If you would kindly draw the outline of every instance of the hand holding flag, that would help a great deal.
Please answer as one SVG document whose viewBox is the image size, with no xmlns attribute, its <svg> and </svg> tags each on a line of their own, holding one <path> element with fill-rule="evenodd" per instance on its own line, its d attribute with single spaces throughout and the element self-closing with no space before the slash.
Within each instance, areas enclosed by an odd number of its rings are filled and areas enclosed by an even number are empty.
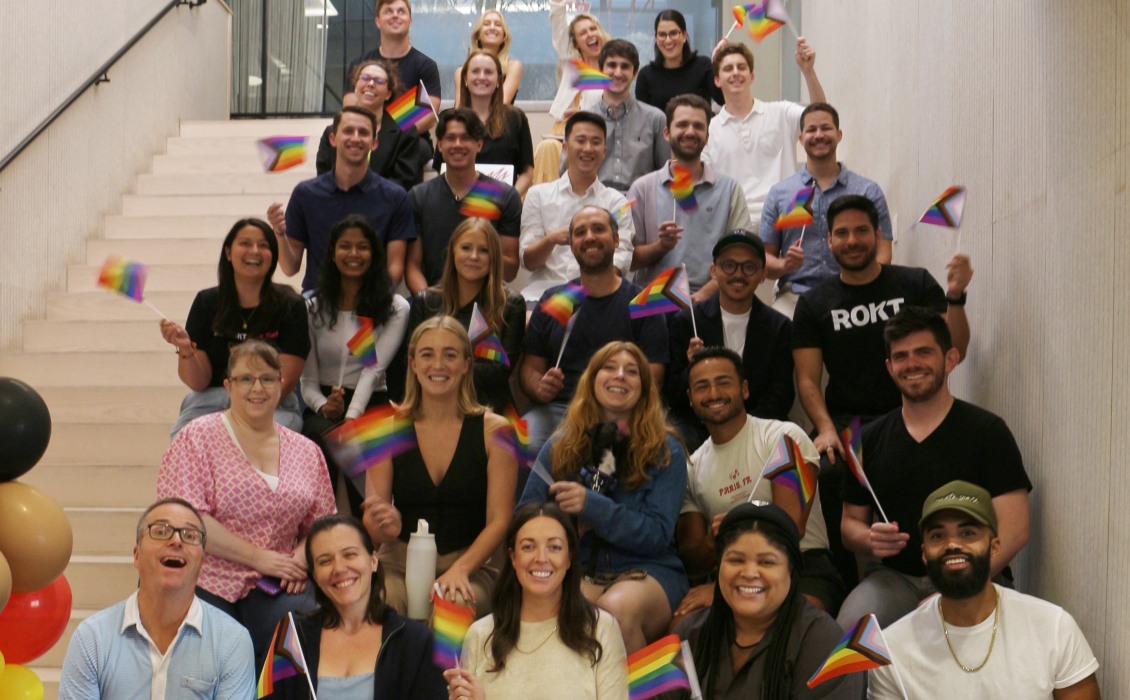
<svg viewBox="0 0 1130 700">
<path fill-rule="evenodd" d="M 872 487 L 863 470 L 862 464 L 861 427 L 859 416 L 854 416 L 847 427 L 842 431 L 841 438 L 847 454 L 846 458 L 848 469 L 856 479 L 871 495 L 884 522 L 890 523 L 878 500 Z"/>
</svg>

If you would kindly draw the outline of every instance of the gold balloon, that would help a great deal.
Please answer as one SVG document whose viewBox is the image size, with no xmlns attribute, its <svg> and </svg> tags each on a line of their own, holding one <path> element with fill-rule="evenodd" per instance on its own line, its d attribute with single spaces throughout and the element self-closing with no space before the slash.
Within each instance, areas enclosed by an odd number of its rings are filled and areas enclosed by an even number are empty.
<svg viewBox="0 0 1130 700">
<path fill-rule="evenodd" d="M 47 586 L 62 574 L 72 554 L 73 534 L 69 521 L 61 506 L 52 498 L 37 488 L 18 482 L 0 482 L 0 553 L 6 558 L 11 574 L 11 589 L 17 592 L 31 592 Z"/>
<path fill-rule="evenodd" d="M 12 578 L 10 568 L 5 557 L 0 552 L 0 611 L 3 611 L 9 599 L 12 589 Z M 0 672 L 2 672 L 3 664 L 3 657 L 0 655 Z"/>
</svg>

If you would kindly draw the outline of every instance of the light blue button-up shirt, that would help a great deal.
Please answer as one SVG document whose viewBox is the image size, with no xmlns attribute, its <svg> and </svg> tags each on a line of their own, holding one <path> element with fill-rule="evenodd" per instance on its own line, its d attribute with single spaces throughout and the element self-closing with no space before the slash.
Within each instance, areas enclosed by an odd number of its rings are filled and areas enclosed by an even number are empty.
<svg viewBox="0 0 1130 700">
<path fill-rule="evenodd" d="M 824 279 L 839 274 L 839 266 L 831 252 L 828 241 L 827 211 L 831 203 L 841 196 L 849 194 L 862 195 L 873 201 L 878 211 L 882 239 L 892 240 L 893 232 L 885 197 L 878 184 L 849 170 L 841 163 L 840 173 L 828 189 L 822 191 L 806 167 L 773 186 L 767 195 L 761 217 L 759 235 L 765 244 L 779 246 L 779 255 L 783 258 L 788 249 L 801 238 L 802 228 L 798 227 L 777 231 L 774 227 L 775 220 L 788 208 L 797 192 L 804 187 L 811 186 L 815 189 L 812 205 L 814 222 L 804 227 L 802 247 L 804 251 L 804 262 L 797 272 L 783 275 L 779 281 L 790 283 L 792 292 L 800 294 Z"/>
<path fill-rule="evenodd" d="M 255 697 L 256 689 L 252 642 L 245 628 L 224 612 L 195 598 L 173 642 L 163 656 L 158 652 L 140 621 L 136 591 L 130 598 L 91 616 L 78 626 L 69 644 L 63 666 L 58 695 L 60 700 L 197 700 L 202 699 L 249 700 Z"/>
</svg>

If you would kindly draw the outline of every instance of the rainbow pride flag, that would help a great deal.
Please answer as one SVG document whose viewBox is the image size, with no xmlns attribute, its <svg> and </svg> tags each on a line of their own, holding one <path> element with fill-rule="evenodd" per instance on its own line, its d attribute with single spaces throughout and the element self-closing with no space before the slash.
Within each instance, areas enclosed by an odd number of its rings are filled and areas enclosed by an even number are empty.
<svg viewBox="0 0 1130 700">
<path fill-rule="evenodd" d="M 112 256 L 107 258 L 102 267 L 97 281 L 98 285 L 128 297 L 139 303 L 143 301 L 143 292 L 148 272 L 147 265 L 116 256 Z"/>
<path fill-rule="evenodd" d="M 472 344 L 474 356 L 487 360 L 500 362 L 506 366 L 510 366 L 510 361 L 500 340 L 489 326 L 476 301 L 473 306 L 472 315 L 468 328 L 468 334 Z"/>
<path fill-rule="evenodd" d="M 954 228 L 960 227 L 962 219 L 966 196 L 966 188 L 959 186 L 951 186 L 940 196 L 936 199 L 920 218 L 919 222 L 943 227 Z"/>
<path fill-rule="evenodd" d="M 817 468 L 805 460 L 797 443 L 788 435 L 782 435 L 769 458 L 763 471 L 763 477 L 774 483 L 785 486 L 796 493 L 803 511 L 815 498 L 817 486 Z"/>
<path fill-rule="evenodd" d="M 662 638 L 630 655 L 627 659 L 628 669 L 629 695 L 631 700 L 644 700 L 675 689 L 690 689 L 690 683 L 686 673 L 673 662 L 676 655 L 680 654 L 681 648 L 679 636 L 672 634 Z"/>
<path fill-rule="evenodd" d="M 375 345 L 376 341 L 373 322 L 371 318 L 358 316 L 359 328 L 355 335 L 348 340 L 346 344 L 351 354 L 358 358 L 366 368 L 373 368 L 377 366 L 378 362 Z"/>
<path fill-rule="evenodd" d="M 418 85 L 412 87 L 386 106 L 386 109 L 396 122 L 401 131 L 405 131 L 430 114 L 434 110 L 422 81 Z"/>
<path fill-rule="evenodd" d="M 812 203 L 814 196 L 814 188 L 810 186 L 801 188 L 794 196 L 786 211 L 777 217 L 773 227 L 778 231 L 812 224 L 814 220 L 812 209 Z"/>
<path fill-rule="evenodd" d="M 432 622 L 435 641 L 433 655 L 434 664 L 444 670 L 460 667 L 460 657 L 467 632 L 474 619 L 474 609 L 447 600 L 433 592 L 434 609 Z"/>
<path fill-rule="evenodd" d="M 506 193 L 506 188 L 503 183 L 479 177 L 463 199 L 459 212 L 468 217 L 477 217 L 492 220 L 502 218 L 501 205 Z"/>
<path fill-rule="evenodd" d="M 381 462 L 392 458 L 416 447 L 417 442 L 412 418 L 398 416 L 393 406 L 382 406 L 371 410 L 356 419 L 347 422 L 327 434 L 327 445 L 338 463 L 349 476 L 356 476 Z"/>
<path fill-rule="evenodd" d="M 847 466 L 855 478 L 864 488 L 871 490 L 871 486 L 862 468 L 861 429 L 860 417 L 854 416 L 841 434 L 843 445 L 847 453 Z"/>
<path fill-rule="evenodd" d="M 631 318 L 636 319 L 658 314 L 674 312 L 691 307 L 691 296 L 685 267 L 677 267 L 661 272 L 630 301 L 629 308 Z"/>
<path fill-rule="evenodd" d="M 296 166 L 304 162 L 306 158 L 305 149 L 306 137 L 300 136 L 273 136 L 258 140 L 257 144 L 266 172 L 280 172 Z"/>
<path fill-rule="evenodd" d="M 567 283 L 558 291 L 543 301 L 539 307 L 542 311 L 556 320 L 564 327 L 576 312 L 578 307 L 587 297 L 587 292 L 582 286 L 572 283 Z"/>
<path fill-rule="evenodd" d="M 806 683 L 810 689 L 836 676 L 872 669 L 891 664 L 892 660 L 880 627 L 874 614 L 868 614 L 855 623 L 844 635 L 824 663 Z"/>
<path fill-rule="evenodd" d="M 566 66 L 566 71 L 570 74 L 568 78 L 572 87 L 578 90 L 604 90 L 612 87 L 612 81 L 610 77 L 599 70 L 590 66 L 578 58 L 572 58 Z"/>
<path fill-rule="evenodd" d="M 790 19 L 780 0 L 764 0 L 764 2 L 745 5 L 738 5 L 733 8 L 733 13 L 738 26 L 745 26 L 751 37 L 755 42 L 760 42 L 773 32 L 789 23 Z"/>
<path fill-rule="evenodd" d="M 671 169 L 673 177 L 668 186 L 680 208 L 686 211 L 693 211 L 698 207 L 694 192 L 694 185 L 690 169 L 686 166 L 679 163 L 673 163 Z"/>
<path fill-rule="evenodd" d="M 531 454 L 527 422 L 521 418 L 513 404 L 509 404 L 502 414 L 509 422 L 512 429 L 505 435 L 499 437 L 504 440 L 504 447 L 513 453 L 520 466 L 528 466 L 536 456 Z"/>
<path fill-rule="evenodd" d="M 637 203 L 637 199 L 633 198 L 616 208 L 613 212 L 614 217 L 618 219 L 618 220 L 629 215 L 631 211 L 631 207 Z"/>
<path fill-rule="evenodd" d="M 292 613 L 288 613 L 276 626 L 269 649 L 270 653 L 263 666 L 259 677 L 257 698 L 261 699 L 274 693 L 274 682 L 299 675 L 308 675 L 307 664 L 294 625 Z"/>
</svg>

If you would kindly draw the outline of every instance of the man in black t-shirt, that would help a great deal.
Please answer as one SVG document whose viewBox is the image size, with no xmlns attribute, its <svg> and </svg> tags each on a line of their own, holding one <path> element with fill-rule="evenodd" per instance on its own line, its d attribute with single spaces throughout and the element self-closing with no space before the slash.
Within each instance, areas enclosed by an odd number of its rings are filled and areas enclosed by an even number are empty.
<svg viewBox="0 0 1130 700">
<path fill-rule="evenodd" d="M 820 484 L 828 530 L 835 558 L 846 581 L 855 581 L 855 559 L 840 546 L 839 528 L 844 449 L 837 434 L 854 415 L 865 421 L 899 406 L 899 395 L 884 366 L 883 324 L 906 305 L 930 307 L 943 314 L 961 358 L 968 346 L 969 328 L 964 309 L 967 287 L 973 275 L 968 256 L 958 253 L 947 265 L 947 288 L 945 293 L 926 269 L 878 263 L 879 217 L 875 204 L 863 195 L 843 195 L 832 202 L 827 211 L 829 247 L 841 270 L 838 276 L 825 279 L 804 293 L 798 301 L 793 321 L 793 352 L 798 398 L 815 427 L 813 442 L 822 458 Z M 824 367 L 828 371 L 827 395 L 820 393 Z"/>
<path fill-rule="evenodd" d="M 906 307 L 887 323 L 884 332 L 887 351 L 886 367 L 901 395 L 901 406 L 864 427 L 862 439 L 862 467 L 876 498 L 853 478 L 845 482 L 841 529 L 844 544 L 853 552 L 882 560 L 868 565 L 863 581 L 847 596 L 837 620 L 846 627 L 872 611 L 884 627 L 915 608 L 933 589 L 922 558 L 922 537 L 917 524 L 922 501 L 934 490 L 953 480 L 963 480 L 982 485 L 989 493 L 998 516 L 1000 547 L 990 562 L 991 573 L 1010 580 L 1006 567 L 1029 539 L 1029 482 L 1016 441 L 1001 417 L 953 397 L 948 388 L 947 375 L 956 367 L 959 357 L 945 320 L 936 312 L 918 307 Z M 889 522 L 883 520 L 875 506 L 875 499 Z"/>
<path fill-rule="evenodd" d="M 619 239 L 617 220 L 607 209 L 587 204 L 574 214 L 569 224 L 569 238 L 571 250 L 579 265 L 580 277 L 571 281 L 584 287 L 588 296 L 573 312 L 574 323 L 568 341 L 564 343 L 566 331 L 560 323 L 541 309 L 541 303 L 562 289 L 560 285 L 547 289 L 530 317 L 525 337 L 526 345 L 520 369 L 520 385 L 532 402 L 524 417 L 527 421 L 530 449 L 535 454 L 559 423 L 572 396 L 577 382 L 595 351 L 613 340 L 634 342 L 648 358 L 656 387 L 661 386 L 669 355 L 666 319 L 660 314 L 632 320 L 628 303 L 641 291 L 640 287 L 623 279 L 618 273 L 613 262 Z"/>
</svg>

